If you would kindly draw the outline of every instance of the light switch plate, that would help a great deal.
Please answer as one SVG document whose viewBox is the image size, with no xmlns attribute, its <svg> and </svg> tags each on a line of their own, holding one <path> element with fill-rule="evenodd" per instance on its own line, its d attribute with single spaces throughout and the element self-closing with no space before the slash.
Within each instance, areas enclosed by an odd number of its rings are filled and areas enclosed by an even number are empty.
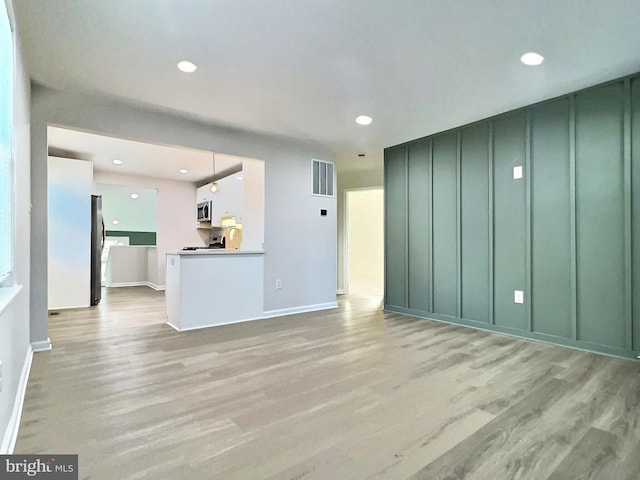
<svg viewBox="0 0 640 480">
<path fill-rule="evenodd" d="M 521 166 L 517 166 L 513 168 L 513 178 L 516 179 L 522 179 L 523 177 L 523 167 Z"/>
<path fill-rule="evenodd" d="M 514 303 L 519 304 L 523 304 L 524 302 L 524 295 L 523 291 L 515 290 L 514 293 Z"/>
</svg>

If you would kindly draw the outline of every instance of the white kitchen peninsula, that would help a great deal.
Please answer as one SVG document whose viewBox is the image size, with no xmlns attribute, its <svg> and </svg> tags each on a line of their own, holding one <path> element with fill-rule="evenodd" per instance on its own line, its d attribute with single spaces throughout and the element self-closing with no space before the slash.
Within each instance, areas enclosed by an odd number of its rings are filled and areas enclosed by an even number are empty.
<svg viewBox="0 0 640 480">
<path fill-rule="evenodd" d="M 184 251 L 166 254 L 166 303 L 167 323 L 179 331 L 189 330 L 258 319 L 263 317 L 264 305 L 263 273 L 264 269 L 264 251 L 249 251 L 205 249 L 206 250 Z"/>
</svg>

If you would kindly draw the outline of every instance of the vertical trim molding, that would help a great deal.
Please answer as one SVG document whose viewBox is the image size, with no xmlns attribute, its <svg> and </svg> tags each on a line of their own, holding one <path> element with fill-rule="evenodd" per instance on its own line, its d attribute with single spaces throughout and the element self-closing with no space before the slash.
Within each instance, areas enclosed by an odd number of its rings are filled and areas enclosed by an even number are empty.
<svg viewBox="0 0 640 480">
<path fill-rule="evenodd" d="M 461 146 L 462 138 L 461 129 L 457 129 L 456 140 L 456 228 L 456 303 L 457 317 L 463 318 L 462 301 L 462 187 L 461 183 L 462 179 L 461 165 L 462 145 Z"/>
<path fill-rule="evenodd" d="M 576 216 L 577 212 L 576 185 L 576 126 L 575 95 L 569 95 L 569 183 L 570 205 L 570 248 L 571 280 L 571 331 L 572 339 L 577 341 L 579 334 L 578 326 L 577 281 L 577 233 Z"/>
<path fill-rule="evenodd" d="M 409 201 L 409 152 L 410 146 L 405 146 L 404 168 L 405 176 L 405 203 L 406 207 L 404 212 L 405 218 L 405 253 L 404 251 L 405 258 L 404 281 L 405 285 L 404 300 L 406 309 L 410 307 L 409 288 L 409 232 L 409 221 L 410 217 L 409 212 L 410 208 Z"/>
<path fill-rule="evenodd" d="M 632 350 L 634 334 L 633 329 L 633 289 L 632 244 L 632 191 L 631 138 L 632 134 L 631 125 L 631 81 L 629 77 L 624 80 L 624 127 L 623 131 L 624 145 L 624 180 L 624 239 L 625 275 L 624 283 L 625 285 L 625 325 L 627 334 L 625 340 L 625 349 Z"/>
<path fill-rule="evenodd" d="M 489 285 L 489 297 L 488 301 L 489 307 L 489 324 L 495 324 L 494 305 L 494 276 L 495 272 L 494 249 L 494 144 L 494 129 L 493 120 L 488 121 L 488 178 L 488 193 L 489 197 L 488 202 L 489 207 L 488 215 L 489 229 L 488 227 L 489 245 L 488 259 Z"/>
<path fill-rule="evenodd" d="M 432 139 L 429 139 L 428 150 L 428 168 L 429 174 L 428 195 L 429 223 L 428 227 L 429 233 L 429 242 L 428 249 L 430 258 L 429 265 L 429 287 L 430 291 L 429 300 L 429 311 L 434 312 L 434 253 L 433 240 L 434 232 L 433 223 L 434 211 L 433 207 L 434 203 L 433 198 L 433 145 L 434 143 Z"/>
<path fill-rule="evenodd" d="M 525 305 L 526 325 L 529 332 L 533 331 L 532 315 L 533 305 L 532 264 L 532 194 L 531 190 L 533 166 L 531 161 L 532 155 L 532 119 L 531 108 L 527 108 L 525 114 L 525 162 L 524 169 L 525 191 Z"/>
</svg>

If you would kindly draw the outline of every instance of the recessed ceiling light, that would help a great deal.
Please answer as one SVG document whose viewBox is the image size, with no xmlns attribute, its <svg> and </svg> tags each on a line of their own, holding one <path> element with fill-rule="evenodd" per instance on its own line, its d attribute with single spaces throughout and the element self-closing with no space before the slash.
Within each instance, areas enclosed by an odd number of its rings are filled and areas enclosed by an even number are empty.
<svg viewBox="0 0 640 480">
<path fill-rule="evenodd" d="M 542 64 L 544 60 L 543 56 L 537 53 L 533 52 L 529 52 L 522 55 L 520 59 L 523 64 L 531 66 L 536 66 Z"/>
<path fill-rule="evenodd" d="M 113 220 L 111 223 L 114 225 L 118 225 L 120 223 L 119 220 Z"/>
<path fill-rule="evenodd" d="M 111 162 L 116 165 L 121 165 L 123 162 L 122 161 L 118 159 L 115 159 Z"/>
<path fill-rule="evenodd" d="M 190 73 L 194 72 L 197 68 L 197 66 L 191 62 L 186 60 L 185 60 L 178 62 L 177 67 L 178 69 L 186 73 Z"/>
<path fill-rule="evenodd" d="M 139 198 L 139 195 L 135 193 L 132 193 L 130 196 L 130 198 L 135 199 Z"/>
<path fill-rule="evenodd" d="M 364 115 L 360 115 L 362 116 L 358 116 L 355 121 L 360 125 L 368 125 L 372 123 L 372 118 L 368 116 Z"/>
<path fill-rule="evenodd" d="M 180 169 L 179 172 L 181 174 L 188 174 L 188 170 L 186 169 Z"/>
</svg>

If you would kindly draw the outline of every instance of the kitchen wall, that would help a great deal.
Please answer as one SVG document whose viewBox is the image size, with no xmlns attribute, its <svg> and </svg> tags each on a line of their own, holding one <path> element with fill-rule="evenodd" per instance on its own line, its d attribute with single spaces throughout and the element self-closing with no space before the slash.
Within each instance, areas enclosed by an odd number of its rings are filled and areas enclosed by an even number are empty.
<svg viewBox="0 0 640 480">
<path fill-rule="evenodd" d="M 157 231 L 156 240 L 157 244 L 156 273 L 156 282 L 152 282 L 158 287 L 163 287 L 165 283 L 165 252 L 180 250 L 187 245 L 205 245 L 195 226 L 195 186 L 189 182 L 174 181 L 143 176 L 125 175 L 110 172 L 96 171 L 94 175 L 94 190 L 97 190 L 97 184 L 124 185 L 132 187 L 152 189 L 157 190 Z M 115 226 L 106 223 L 106 228 L 110 229 Z"/>
<path fill-rule="evenodd" d="M 385 150 L 386 238 L 386 309 L 632 358 L 640 351 L 640 199 L 630 194 L 640 188 L 640 76 L 615 81 Z M 515 291 L 523 291 L 523 303 L 515 302 Z M 514 167 L 522 167 L 523 178 L 515 178 Z"/>
<path fill-rule="evenodd" d="M 0 360 L 2 364 L 2 388 L 0 392 L 0 454 L 8 453 L 17 434 L 19 416 L 31 358 L 29 327 L 30 308 L 29 303 L 30 281 L 30 207 L 31 200 L 30 189 L 30 113 L 29 109 L 30 87 L 28 75 L 25 70 L 20 45 L 16 47 L 14 105 L 14 125 L 15 193 L 15 236 L 14 259 L 15 283 L 19 286 L 17 294 L 0 314 Z M 42 239 L 47 237 L 39 237 L 39 243 L 41 248 Z M 42 162 L 46 165 L 46 151 Z M 43 192 L 46 196 L 46 184 Z"/>
<path fill-rule="evenodd" d="M 150 109 L 109 98 L 59 91 L 33 84 L 31 109 L 32 186 L 34 193 L 34 207 L 32 222 L 34 238 L 46 238 L 46 196 L 42 194 L 46 185 L 47 124 L 57 125 L 142 141 L 188 147 L 265 160 L 265 311 L 276 314 L 335 306 L 336 279 L 336 199 L 310 196 L 310 163 L 312 158 L 333 161 L 333 153 L 325 147 L 314 143 L 267 135 L 212 124 L 163 109 Z M 46 299 L 46 266 L 46 249 L 32 251 L 33 290 L 31 299 L 32 339 L 44 339 L 47 334 Z M 275 290 L 276 279 L 282 280 L 283 289 Z M 328 216 L 320 216 L 320 209 L 327 209 Z"/>
<path fill-rule="evenodd" d="M 142 232 L 147 233 L 139 237 L 153 237 L 157 229 L 157 190 L 153 188 L 132 187 L 128 186 L 94 183 L 94 194 L 102 196 L 102 211 L 107 231 Z M 136 199 L 131 199 L 131 194 L 139 195 Z M 114 220 L 118 220 L 119 224 L 112 224 Z"/>
</svg>

